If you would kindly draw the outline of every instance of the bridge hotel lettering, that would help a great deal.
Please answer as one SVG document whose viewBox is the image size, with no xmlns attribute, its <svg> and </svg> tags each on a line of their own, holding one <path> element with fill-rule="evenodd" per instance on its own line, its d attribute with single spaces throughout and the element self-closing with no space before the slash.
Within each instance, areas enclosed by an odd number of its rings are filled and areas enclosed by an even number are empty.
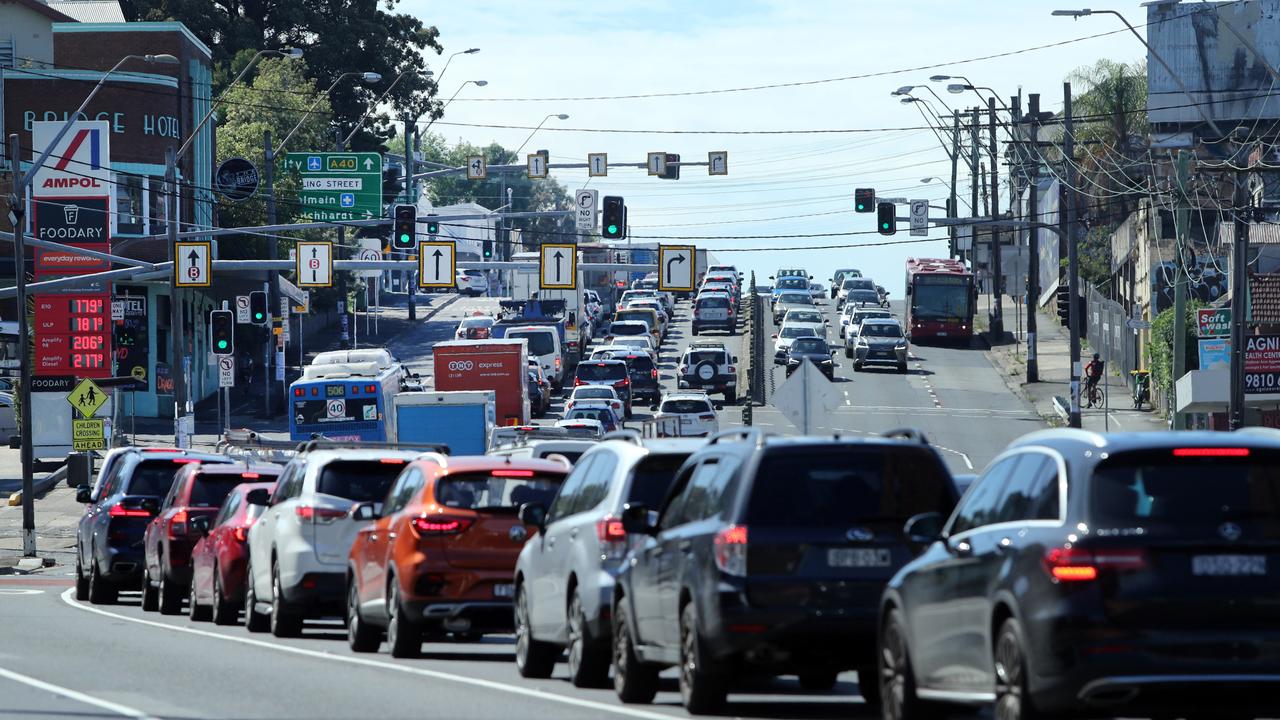
<svg viewBox="0 0 1280 720">
<path fill-rule="evenodd" d="M 151 64 L 131 59 L 108 77 L 61 144 L 65 147 L 81 129 L 95 128 L 62 171 L 33 179 L 26 215 L 29 233 L 38 238 L 151 262 L 168 260 L 167 243 L 146 237 L 164 234 L 166 221 L 164 177 L 166 149 L 180 147 L 211 106 L 210 50 L 181 23 L 86 23 L 53 21 L 50 25 L 53 62 L 31 63 L 29 67 L 5 67 L 0 59 L 0 134 L 18 133 L 25 166 L 44 148 L 34 141 L 44 125 L 58 127 L 72 115 L 105 73 L 126 55 L 172 54 L 179 64 Z M 46 378 L 67 375 L 99 377 L 118 373 L 111 360 L 119 360 L 124 321 L 111 320 L 111 301 L 128 294 L 149 311 L 134 319 L 129 335 L 147 346 L 135 348 L 132 357 L 145 358 L 147 386 L 125 396 L 121 413 L 155 418 L 172 414 L 173 396 L 161 397 L 156 379 L 170 377 L 169 290 L 166 281 L 107 282 L 72 293 L 45 294 L 36 298 L 37 307 L 36 372 Z M 179 200 L 178 220 L 186 225 L 213 226 L 214 124 L 209 121 L 178 163 L 178 176 L 185 189 Z M 183 355 L 190 359 L 191 401 L 197 402 L 217 389 L 217 366 L 207 362 L 205 315 L 215 299 L 198 292 L 187 292 L 183 309 L 186 331 Z M 28 248 L 27 272 L 37 280 L 111 270 L 108 262 L 73 252 Z M 0 230 L 7 228 L 9 175 L 0 171 Z M 13 264 L 0 259 L 0 286 L 13 286 Z M 104 356 L 103 369 L 72 367 L 79 351 L 81 363 L 95 364 L 100 351 Z M 11 318 L 16 310 L 12 300 L 0 300 L 0 317 Z M 96 138 L 101 174 L 92 170 L 92 143 Z M 64 154 L 55 148 L 45 167 L 54 168 Z M 12 257 L 12 246 L 0 240 L 0 258 Z M 18 56 L 36 57 L 17 37 Z"/>
</svg>

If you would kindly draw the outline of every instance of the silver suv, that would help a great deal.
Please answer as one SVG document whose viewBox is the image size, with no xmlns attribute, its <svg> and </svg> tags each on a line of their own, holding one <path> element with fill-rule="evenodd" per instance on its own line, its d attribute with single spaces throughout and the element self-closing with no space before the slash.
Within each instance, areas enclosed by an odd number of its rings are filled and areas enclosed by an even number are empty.
<svg viewBox="0 0 1280 720">
<path fill-rule="evenodd" d="M 532 504 L 520 508 L 521 519 L 540 529 L 525 545 L 516 564 L 516 665 L 523 677 L 549 678 L 564 648 L 568 649 L 569 678 L 579 687 L 607 686 L 611 656 L 611 601 L 614 583 L 630 544 L 620 520 L 625 504 L 644 503 L 648 507 L 659 507 L 683 461 L 704 443 L 692 440 L 641 440 L 635 431 L 622 431 L 613 435 L 582 456 L 548 508 Z"/>
</svg>

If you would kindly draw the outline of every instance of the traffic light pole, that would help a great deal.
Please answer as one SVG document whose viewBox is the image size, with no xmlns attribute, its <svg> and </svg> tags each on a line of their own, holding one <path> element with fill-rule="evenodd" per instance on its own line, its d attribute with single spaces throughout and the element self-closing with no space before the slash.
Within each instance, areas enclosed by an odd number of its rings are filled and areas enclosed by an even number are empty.
<svg viewBox="0 0 1280 720">
<path fill-rule="evenodd" d="M 37 552 L 34 516 L 33 468 L 34 464 L 31 401 L 32 364 L 27 301 L 24 231 L 25 193 L 26 184 L 20 165 L 19 136 L 15 133 L 8 136 L 9 165 L 12 174 L 13 192 L 10 198 L 13 218 L 15 256 L 14 261 L 17 296 L 17 311 L 20 377 L 19 382 L 20 416 L 20 455 L 22 498 L 22 540 L 24 557 L 35 557 Z"/>
<path fill-rule="evenodd" d="M 1071 82 L 1065 82 L 1064 87 L 1063 119 L 1064 125 L 1063 152 L 1064 158 L 1063 211 L 1059 214 L 1063 237 L 1067 245 L 1068 253 L 1069 337 L 1071 390 L 1069 424 L 1073 428 L 1081 428 L 1081 358 L 1080 337 L 1082 316 L 1079 289 L 1078 233 L 1074 231 L 1076 209 L 1073 185 L 1074 149 Z"/>
<path fill-rule="evenodd" d="M 990 322 L 990 336 L 992 345 L 1002 343 L 1004 334 L 1003 325 L 1002 298 L 1003 293 L 1002 252 L 1001 236 L 997 229 L 993 227 L 991 235 L 991 266 L 992 270 L 994 307 Z M 996 101 L 994 97 L 988 99 L 988 115 L 989 149 L 991 160 L 991 217 L 999 217 L 998 207 L 999 193 L 998 170 L 999 161 L 996 131 Z"/>
<path fill-rule="evenodd" d="M 263 418 L 269 418 L 273 416 L 272 390 L 273 382 L 271 373 L 274 350 L 272 346 L 275 339 L 272 329 L 274 325 L 272 318 L 279 309 L 278 284 L 275 280 L 275 272 L 269 270 L 266 274 L 267 312 L 266 322 L 267 332 L 263 364 Z M 276 198 L 274 188 L 274 167 L 275 157 L 270 130 L 264 130 L 264 170 L 266 186 L 265 207 L 267 224 L 276 224 Z M 267 257 L 271 260 L 278 260 L 278 244 L 276 238 L 267 238 Z"/>
<path fill-rule="evenodd" d="M 337 271 L 337 281 L 339 298 L 337 304 L 339 311 L 340 335 L 340 345 L 342 349 L 351 349 L 351 340 L 349 326 L 349 314 L 354 308 L 348 308 L 348 282 L 347 273 Z M 337 243 L 335 249 L 336 259 L 341 260 L 346 258 L 345 245 L 345 226 L 340 224 L 337 228 Z M 335 150 L 342 152 L 344 147 L 341 131 L 336 131 Z"/>
<path fill-rule="evenodd" d="M 417 129 L 415 124 L 407 113 L 404 117 L 404 139 L 405 195 L 407 204 L 417 205 L 417 193 L 412 171 L 413 148 L 411 142 L 416 145 Z M 402 273 L 402 282 L 407 284 L 408 319 L 411 323 L 416 320 L 416 296 L 417 282 L 413 281 L 413 272 Z"/>
</svg>

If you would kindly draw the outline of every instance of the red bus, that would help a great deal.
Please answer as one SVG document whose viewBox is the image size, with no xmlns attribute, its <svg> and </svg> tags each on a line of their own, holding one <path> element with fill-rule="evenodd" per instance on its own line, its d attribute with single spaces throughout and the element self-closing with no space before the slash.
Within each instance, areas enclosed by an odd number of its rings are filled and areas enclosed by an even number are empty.
<svg viewBox="0 0 1280 720">
<path fill-rule="evenodd" d="M 906 266 L 905 331 L 914 343 L 924 340 L 966 340 L 972 337 L 976 298 L 976 291 L 973 274 L 959 260 L 920 258 L 908 258 Z"/>
</svg>

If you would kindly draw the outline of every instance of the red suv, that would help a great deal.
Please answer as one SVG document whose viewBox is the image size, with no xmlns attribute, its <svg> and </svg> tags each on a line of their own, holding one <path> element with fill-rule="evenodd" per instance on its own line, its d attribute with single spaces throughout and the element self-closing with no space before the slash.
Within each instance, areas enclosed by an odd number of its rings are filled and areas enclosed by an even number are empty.
<svg viewBox="0 0 1280 720">
<path fill-rule="evenodd" d="M 375 520 L 359 532 L 349 554 L 347 614 L 349 643 L 356 652 L 373 652 L 379 647 L 384 629 L 393 657 L 411 657 L 419 654 L 425 633 L 451 632 L 471 640 L 487 632 L 511 632 L 513 628 L 513 578 L 517 558 L 527 538 L 538 530 L 517 518 L 520 507 L 527 503 L 550 504 L 570 468 L 561 462 L 481 456 L 448 458 L 431 452 L 412 462 L 392 485 L 379 513 L 372 502 L 352 508 L 354 518 Z"/>
<path fill-rule="evenodd" d="M 191 524 L 192 517 L 214 516 L 232 489 L 239 484 L 261 481 L 264 470 L 272 481 L 280 470 L 279 466 L 256 467 L 235 463 L 216 464 L 190 463 L 179 471 L 156 516 L 147 527 L 143 539 L 145 557 L 142 588 L 142 608 L 146 611 L 158 610 L 164 614 L 178 614 L 190 588 L 191 576 L 190 566 L 191 550 L 202 535 Z"/>
<path fill-rule="evenodd" d="M 188 600 L 191 620 L 211 620 L 220 625 L 235 624 L 245 595 L 248 530 L 267 507 L 281 469 L 275 466 L 257 466 L 248 470 L 259 474 L 258 482 L 249 482 L 235 486 L 222 504 L 216 517 L 199 515 L 189 520 L 195 531 L 202 536 L 191 553 L 192 580 Z"/>
</svg>

